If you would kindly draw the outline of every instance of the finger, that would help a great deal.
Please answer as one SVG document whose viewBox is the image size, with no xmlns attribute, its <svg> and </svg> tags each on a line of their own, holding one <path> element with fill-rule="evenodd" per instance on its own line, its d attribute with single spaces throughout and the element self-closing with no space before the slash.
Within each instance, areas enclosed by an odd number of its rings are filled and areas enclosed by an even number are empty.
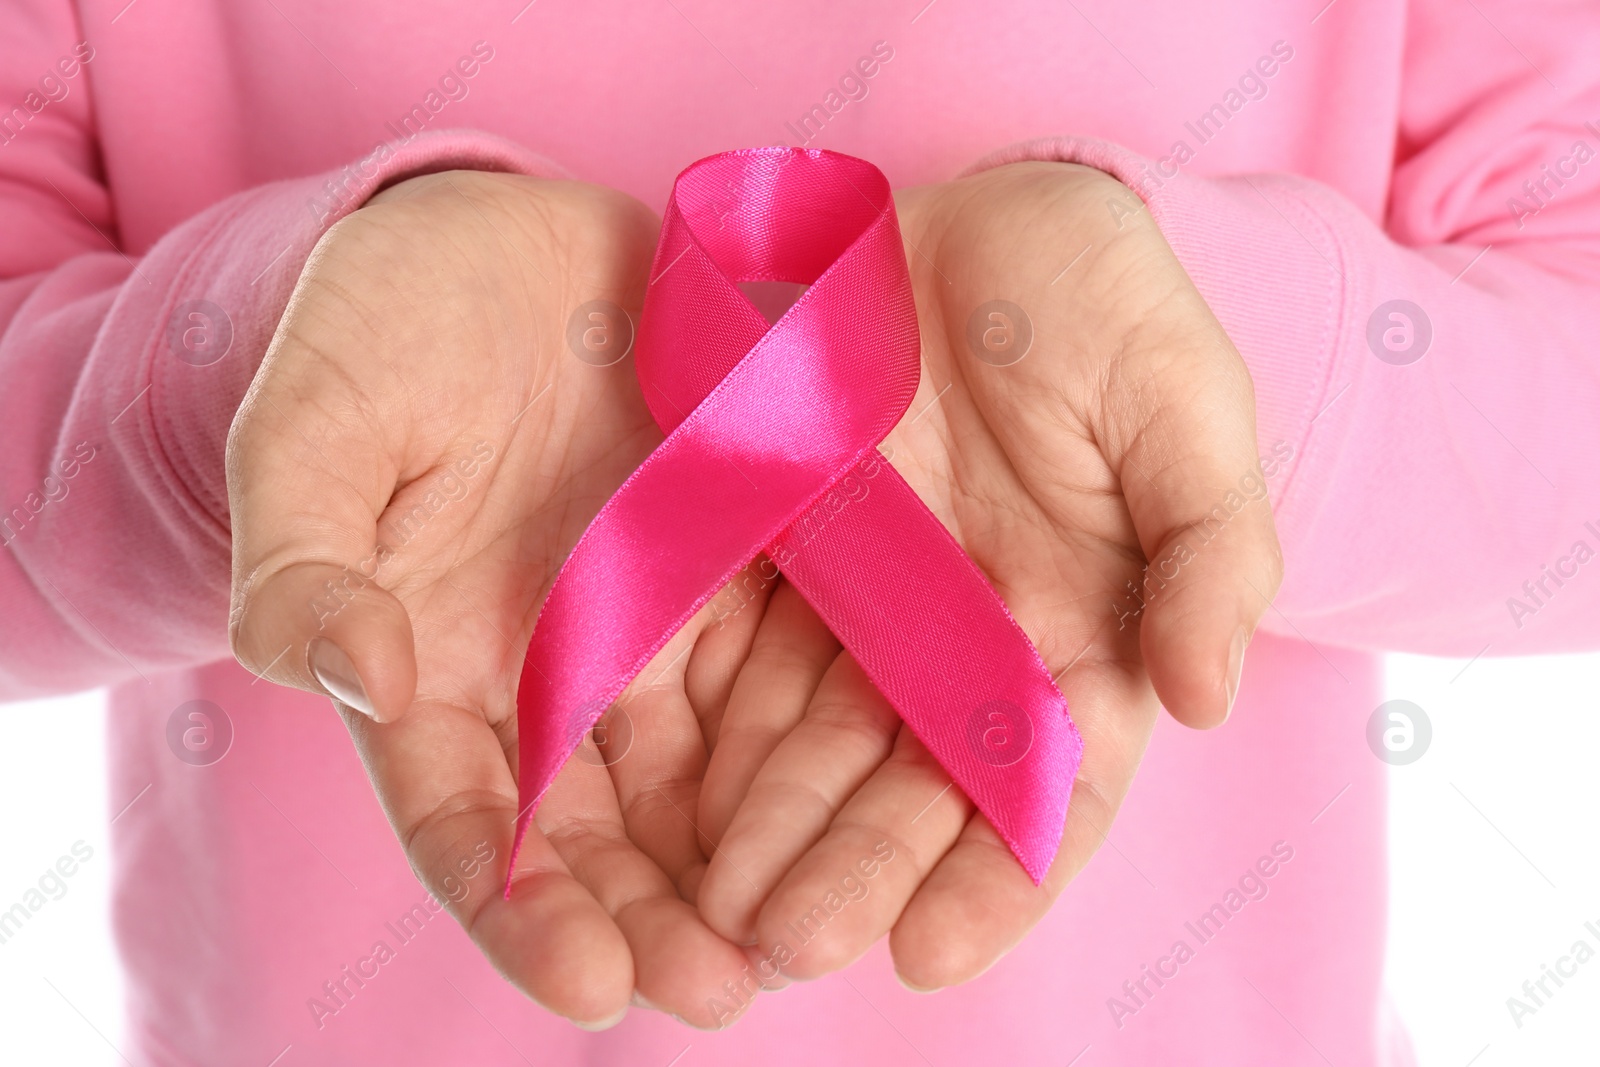
<svg viewBox="0 0 1600 1067">
<path fill-rule="evenodd" d="M 1080 828 L 1087 825 L 1076 806 L 1069 814 L 1062 849 L 1040 885 L 1035 886 L 986 817 L 977 812 L 901 912 L 890 933 L 890 950 L 900 982 L 921 993 L 962 983 L 980 975 L 1014 947 L 1039 922 L 1074 875 L 1082 847 Z"/>
<path fill-rule="evenodd" d="M 377 543 L 376 522 L 395 488 L 397 473 L 382 431 L 356 414 L 329 416 L 326 412 L 360 412 L 336 374 L 321 375 L 314 366 L 295 387 L 296 395 L 318 396 L 317 407 L 296 401 L 281 387 L 254 391 L 236 418 L 228 443 L 229 495 L 233 551 L 233 588 L 229 635 L 235 655 L 247 669 L 278 683 L 332 696 L 381 722 L 398 718 L 412 702 L 416 676 L 411 625 L 404 607 L 377 580 L 386 555 Z M 269 362 L 296 342 L 281 337 Z"/>
<path fill-rule="evenodd" d="M 780 583 L 772 596 L 746 659 L 733 686 L 706 774 L 699 809 L 700 824 L 712 842 L 720 842 L 754 779 L 771 754 L 803 718 L 818 685 L 841 651 L 838 641 L 792 585 Z"/>
<path fill-rule="evenodd" d="M 902 726 L 892 754 L 844 805 L 822 838 L 802 857 L 763 906 L 758 921 L 759 943 L 765 952 L 790 956 L 780 964 L 785 977 L 812 980 L 850 965 L 891 929 L 919 885 L 959 837 L 974 807 L 915 735 Z"/>
<path fill-rule="evenodd" d="M 681 897 L 693 904 L 711 842 L 696 819 L 707 765 L 708 730 L 714 732 L 734 680 L 754 638 L 773 582 L 754 576 L 753 564 L 741 580 L 736 579 L 696 615 L 653 659 L 597 724 L 593 735 L 601 757 L 610 771 L 629 837 L 673 880 Z"/>
<path fill-rule="evenodd" d="M 968 981 L 983 973 L 1025 936 L 1099 849 L 1136 772 L 1159 709 L 1138 667 L 1106 662 L 1085 661 L 1065 673 L 1061 685 L 1085 740 L 1083 761 L 1074 784 L 1060 849 L 1041 884 L 1036 887 L 984 815 L 974 814 L 955 843 L 921 883 L 894 924 L 889 943 L 900 981 L 918 990 L 932 990 Z"/>
<path fill-rule="evenodd" d="M 707 614 L 689 659 L 683 686 L 699 720 L 708 751 L 715 748 L 729 697 L 756 636 L 770 598 L 780 579 L 776 567 L 767 556 L 761 555 L 714 597 L 704 610 Z"/>
<path fill-rule="evenodd" d="M 736 944 L 748 944 L 757 936 L 756 920 L 763 902 L 791 866 L 826 832 L 835 815 L 891 752 L 901 720 L 848 654 L 838 656 L 824 676 L 798 725 L 782 740 L 756 776 L 715 851 L 696 900 L 711 927 Z"/>
<path fill-rule="evenodd" d="M 608 770 L 597 755 L 592 759 L 573 758 L 566 763 L 535 813 L 535 824 L 573 875 L 591 893 L 614 922 L 632 954 L 634 986 L 645 1001 L 700 1028 L 725 1026 L 730 1017 L 713 1010 L 726 997 L 724 983 L 742 981 L 747 961 L 744 951 L 713 933 L 693 906 L 681 899 L 669 877 L 629 837 Z M 594 754 L 593 741 L 584 741 L 584 747 Z"/>
<path fill-rule="evenodd" d="M 1125 403 L 1133 412 L 1126 441 L 1107 443 L 1148 565 L 1141 581 L 1141 645 L 1152 681 L 1164 705 L 1178 720 L 1195 727 L 1210 727 L 1226 720 L 1236 694 L 1245 647 L 1282 580 L 1282 561 L 1256 441 L 1253 391 L 1245 365 L 1197 293 L 1186 286 L 1162 307 L 1162 321 L 1144 324 L 1150 338 L 1134 338 L 1130 347 L 1155 353 L 1126 372 L 1132 380 L 1114 390 L 1113 407 Z"/>
<path fill-rule="evenodd" d="M 543 835 L 530 832 L 519 854 L 510 900 L 503 896 L 517 806 L 517 790 L 497 735 L 477 712 L 437 702 L 422 702 L 400 722 L 374 723 L 352 712 L 344 716 L 378 795 L 414 870 L 435 898 L 446 905 L 491 963 L 516 986 L 552 1012 L 594 1026 L 624 1012 L 634 987 L 634 965 L 628 943 L 609 913 L 575 877 Z"/>
<path fill-rule="evenodd" d="M 672 882 L 680 897 L 685 874 L 704 863 L 700 831 L 695 821 L 707 759 L 705 740 L 685 689 L 686 664 L 690 660 L 700 631 L 710 616 L 703 610 L 654 657 L 624 694 L 604 715 L 593 732 L 598 754 L 609 772 L 627 836 Z M 588 760 L 588 747 L 580 747 L 573 759 Z"/>
</svg>

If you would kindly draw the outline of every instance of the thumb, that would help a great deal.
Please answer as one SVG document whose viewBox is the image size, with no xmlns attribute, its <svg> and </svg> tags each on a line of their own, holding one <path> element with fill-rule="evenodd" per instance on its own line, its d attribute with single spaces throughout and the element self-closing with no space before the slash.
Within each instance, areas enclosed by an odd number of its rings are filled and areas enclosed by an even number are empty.
<svg viewBox="0 0 1600 1067">
<path fill-rule="evenodd" d="M 1253 391 L 1247 368 L 1195 293 L 1205 327 L 1183 350 L 1162 352 L 1160 371 L 1143 380 L 1157 383 L 1138 403 L 1148 413 L 1117 462 L 1122 488 L 1148 565 L 1128 598 L 1143 611 L 1140 635 L 1142 656 L 1160 701 L 1178 721 L 1195 728 L 1209 728 L 1226 721 L 1236 695 L 1246 647 L 1282 579 L 1282 560 L 1256 440 Z"/>
<path fill-rule="evenodd" d="M 328 391 L 298 387 L 292 392 L 275 389 L 266 366 L 229 432 L 227 468 L 233 543 L 233 570 L 230 639 L 235 656 L 247 669 L 271 681 L 331 697 L 382 723 L 399 718 L 414 699 L 416 672 L 412 627 L 406 609 L 377 579 L 391 552 L 378 542 L 376 522 L 394 490 L 397 475 L 377 429 L 328 417 L 360 410 L 359 405 L 327 403 Z M 316 406 L 294 401 L 293 394 L 319 397 Z"/>
</svg>

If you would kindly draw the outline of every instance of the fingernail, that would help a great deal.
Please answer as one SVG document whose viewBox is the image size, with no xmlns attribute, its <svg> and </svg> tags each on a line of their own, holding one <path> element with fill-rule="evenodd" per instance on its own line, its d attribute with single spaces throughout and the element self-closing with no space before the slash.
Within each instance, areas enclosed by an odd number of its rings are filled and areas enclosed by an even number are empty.
<svg viewBox="0 0 1600 1067">
<path fill-rule="evenodd" d="M 318 636 L 309 645 L 308 662 L 313 675 L 331 696 L 371 718 L 376 718 L 373 707 L 358 673 L 346 653 L 330 640 Z"/>
<path fill-rule="evenodd" d="M 655 1004 L 646 999 L 641 993 L 636 990 L 633 994 L 631 1000 L 632 1005 L 648 1010 L 660 1011 L 661 1009 Z"/>
<path fill-rule="evenodd" d="M 607 1030 L 619 1024 L 627 1014 L 629 1008 L 625 1007 L 614 1015 L 605 1019 L 594 1022 L 588 1022 L 573 1020 L 574 1024 L 585 1031 L 596 1032 Z"/>
<path fill-rule="evenodd" d="M 1230 656 L 1226 679 L 1227 702 L 1227 714 L 1231 714 L 1233 708 L 1241 678 L 1244 653 L 1250 636 L 1243 624 L 1237 628 L 1230 647 Z"/>
<path fill-rule="evenodd" d="M 922 995 L 930 994 L 938 991 L 937 988 L 923 988 L 915 986 L 909 982 L 897 971 L 895 971 L 895 976 L 897 980 L 903 987 L 912 992 Z"/>
</svg>

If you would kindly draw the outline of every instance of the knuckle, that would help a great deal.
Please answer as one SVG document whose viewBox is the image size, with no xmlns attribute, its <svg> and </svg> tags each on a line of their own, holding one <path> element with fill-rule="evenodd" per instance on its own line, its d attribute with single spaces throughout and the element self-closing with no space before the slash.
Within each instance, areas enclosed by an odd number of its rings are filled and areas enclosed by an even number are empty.
<svg viewBox="0 0 1600 1067">
<path fill-rule="evenodd" d="M 886 750 L 893 740 L 899 719 L 893 716 L 876 715 L 859 705 L 843 699 L 822 698 L 816 701 L 806 713 L 808 727 L 826 747 L 837 747 L 847 752 Z"/>
</svg>

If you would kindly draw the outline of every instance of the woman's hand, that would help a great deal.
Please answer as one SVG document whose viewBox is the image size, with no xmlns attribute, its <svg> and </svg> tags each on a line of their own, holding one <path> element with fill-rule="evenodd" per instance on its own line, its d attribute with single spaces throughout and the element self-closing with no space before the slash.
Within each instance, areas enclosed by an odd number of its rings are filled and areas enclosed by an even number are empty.
<svg viewBox="0 0 1600 1067">
<path fill-rule="evenodd" d="M 710 612 L 692 622 L 642 675 L 594 741 L 586 741 L 545 798 L 519 857 L 512 900 L 501 897 L 517 804 L 516 690 L 536 612 L 565 555 L 612 492 L 660 440 L 625 356 L 633 329 L 618 309 L 640 307 L 658 223 L 640 203 L 595 186 L 459 171 L 414 179 L 389 189 L 333 228 L 313 253 L 230 434 L 227 465 L 234 550 L 232 640 L 239 661 L 268 679 L 334 697 L 414 870 L 507 978 L 553 1011 L 590 1025 L 618 1018 L 637 990 L 655 1004 L 707 1026 L 706 1000 L 746 966 L 746 952 L 714 935 L 680 894 L 679 883 L 704 871 L 693 818 L 707 755 L 699 721 L 720 714 L 765 602 L 707 630 Z M 498 858 L 462 898 L 452 874 L 485 841 Z"/>
<path fill-rule="evenodd" d="M 1023 163 L 898 195 L 897 204 L 916 290 L 926 366 L 918 396 L 885 447 L 892 461 L 990 578 L 1057 678 L 1086 744 L 1060 851 L 1043 885 L 1035 887 L 994 831 L 788 587 L 779 586 L 754 645 L 782 653 L 750 657 L 728 704 L 702 796 L 702 827 L 719 843 L 696 900 L 710 926 L 737 944 L 752 941 L 791 978 L 813 978 L 845 966 L 888 932 L 898 972 L 913 987 L 931 989 L 973 979 L 1021 939 L 1101 843 L 1137 768 L 1161 702 L 1183 723 L 1207 728 L 1225 720 L 1236 691 L 1245 644 L 1279 584 L 1281 561 L 1257 454 L 1251 381 L 1239 356 L 1132 191 L 1099 171 L 1067 164 Z M 812 925 L 821 931 L 798 945 L 791 925 L 874 871 L 864 895 Z M 808 701 L 766 699 L 768 675 L 812 695 Z"/>
</svg>

